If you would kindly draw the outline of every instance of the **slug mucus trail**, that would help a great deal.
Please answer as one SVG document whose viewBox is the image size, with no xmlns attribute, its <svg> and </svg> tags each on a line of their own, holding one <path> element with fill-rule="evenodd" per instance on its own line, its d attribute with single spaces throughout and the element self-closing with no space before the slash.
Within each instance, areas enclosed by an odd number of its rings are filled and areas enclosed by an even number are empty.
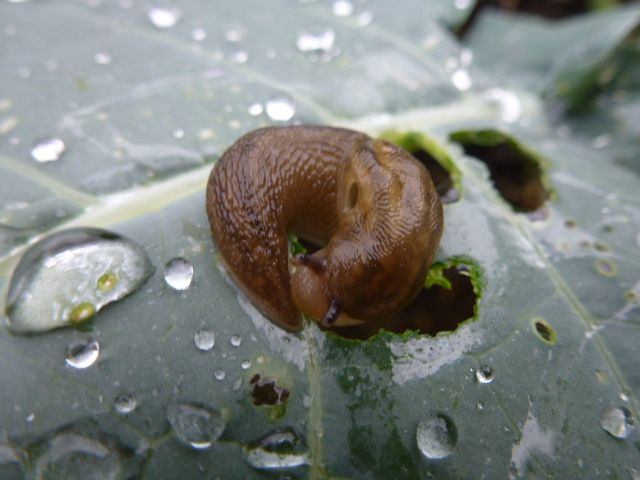
<svg viewBox="0 0 640 480">
<path fill-rule="evenodd" d="M 325 325 L 344 325 L 389 318 L 405 307 L 420 291 L 442 235 L 443 223 L 442 206 L 426 168 L 408 152 L 393 144 L 347 129 L 319 126 L 289 126 L 258 129 L 243 136 L 226 151 L 213 168 L 207 184 L 206 207 L 216 246 L 231 277 L 264 315 L 282 327 L 294 331 L 302 328 L 301 312 Z M 315 252 L 290 258 L 288 238 L 289 231 L 323 248 Z"/>
</svg>

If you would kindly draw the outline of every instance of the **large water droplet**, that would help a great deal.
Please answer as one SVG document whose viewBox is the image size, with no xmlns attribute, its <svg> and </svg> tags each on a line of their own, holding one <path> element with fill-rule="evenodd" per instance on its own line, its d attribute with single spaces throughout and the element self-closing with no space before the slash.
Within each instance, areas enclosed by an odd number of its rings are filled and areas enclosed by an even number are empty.
<svg viewBox="0 0 640 480">
<path fill-rule="evenodd" d="M 197 331 L 194 337 L 194 341 L 196 348 L 202 351 L 210 351 L 213 347 L 215 343 L 215 335 L 213 331 L 206 328 L 204 328 Z"/>
<path fill-rule="evenodd" d="M 43 454 L 38 457 L 34 467 L 34 478 L 41 479 L 105 479 L 128 478 L 133 472 L 126 473 L 127 468 L 123 463 L 116 444 L 105 437 L 95 436 L 72 432 L 65 432 L 57 434 L 41 443 L 45 450 Z"/>
<path fill-rule="evenodd" d="M 173 27 L 181 17 L 181 11 L 176 8 L 152 7 L 148 12 L 148 17 L 151 23 L 157 28 L 161 29 L 165 29 Z"/>
<path fill-rule="evenodd" d="M 626 439 L 634 429 L 634 423 L 632 415 L 630 411 L 624 407 L 613 408 L 613 407 L 605 411 L 600 422 L 603 429 L 611 435 L 620 439 Z"/>
<path fill-rule="evenodd" d="M 77 369 L 86 369 L 95 363 L 99 356 L 99 352 L 100 350 L 98 342 L 94 340 L 87 340 L 82 342 L 74 343 L 69 347 L 65 362 L 70 366 Z"/>
<path fill-rule="evenodd" d="M 265 106 L 267 115 L 274 121 L 288 121 L 295 115 L 295 106 L 292 100 L 286 97 L 277 97 L 267 101 Z"/>
<path fill-rule="evenodd" d="M 293 429 L 287 427 L 282 429 L 278 429 L 266 435 L 245 449 L 245 459 L 252 467 L 262 470 L 287 469 L 303 466 L 309 464 L 309 459 L 305 444 Z"/>
<path fill-rule="evenodd" d="M 494 372 L 492 368 L 488 366 L 481 366 L 476 372 L 476 378 L 479 383 L 485 384 L 490 383 L 494 380 L 495 376 Z"/>
<path fill-rule="evenodd" d="M 189 288 L 191 284 L 194 272 L 193 265 L 187 260 L 181 257 L 171 259 L 166 265 L 164 273 L 164 279 L 169 286 L 176 290 L 185 290 Z"/>
<path fill-rule="evenodd" d="M 186 403 L 171 404 L 167 410 L 167 417 L 178 439 L 192 448 L 200 450 L 209 448 L 224 432 L 226 425 L 225 419 L 219 411 L 199 405 Z"/>
<path fill-rule="evenodd" d="M 115 398 L 114 405 L 114 409 L 119 413 L 123 415 L 129 414 L 134 411 L 137 405 L 137 400 L 133 395 L 127 394 L 122 394 Z"/>
<path fill-rule="evenodd" d="M 416 435 L 417 445 L 421 453 L 428 459 L 439 459 L 444 458 L 451 454 L 457 442 L 457 431 L 453 422 L 449 417 L 441 414 L 430 414 L 423 417 L 420 421 L 417 428 Z"/>
<path fill-rule="evenodd" d="M 59 160 L 65 151 L 65 144 L 61 139 L 54 137 L 48 137 L 39 140 L 35 143 L 30 152 L 33 159 L 42 163 L 55 161 Z"/>
<path fill-rule="evenodd" d="M 76 228 L 58 232 L 35 243 L 23 255 L 13 273 L 9 287 L 6 310 L 11 331 L 15 333 L 28 333 L 45 331 L 85 321 L 107 304 L 116 301 L 137 290 L 153 272 L 151 262 L 142 248 L 130 239 L 105 230 L 90 228 Z"/>
</svg>

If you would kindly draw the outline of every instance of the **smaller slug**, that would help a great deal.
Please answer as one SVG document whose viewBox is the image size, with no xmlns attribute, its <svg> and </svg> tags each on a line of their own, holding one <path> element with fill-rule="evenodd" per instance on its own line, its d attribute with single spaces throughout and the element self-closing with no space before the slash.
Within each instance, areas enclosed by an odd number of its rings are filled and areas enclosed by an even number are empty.
<svg viewBox="0 0 640 480">
<path fill-rule="evenodd" d="M 443 223 L 442 206 L 426 168 L 406 151 L 396 145 L 347 129 L 319 126 L 265 127 L 248 133 L 235 142 L 216 163 L 209 177 L 206 194 L 206 208 L 215 243 L 232 278 L 264 315 L 285 329 L 297 331 L 302 327 L 301 312 L 325 325 L 344 325 L 389 318 L 406 306 L 420 291 L 442 235 Z M 311 254 L 303 254 L 290 259 L 288 240 L 289 231 L 323 248 Z"/>
</svg>

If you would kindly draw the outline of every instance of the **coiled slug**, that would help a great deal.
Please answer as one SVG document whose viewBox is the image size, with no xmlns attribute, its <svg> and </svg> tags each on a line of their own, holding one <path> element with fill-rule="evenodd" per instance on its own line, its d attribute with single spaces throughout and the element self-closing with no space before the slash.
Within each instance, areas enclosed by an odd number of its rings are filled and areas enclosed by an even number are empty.
<svg viewBox="0 0 640 480">
<path fill-rule="evenodd" d="M 319 126 L 264 127 L 244 135 L 225 152 L 211 172 L 206 190 L 206 208 L 215 243 L 231 276 L 253 303 L 270 319 L 286 329 L 299 330 L 302 325 L 301 312 L 327 325 L 356 323 L 390 317 L 406 306 L 419 292 L 440 240 L 443 227 L 442 207 L 426 168 L 406 151 L 395 145 L 352 130 Z M 324 248 L 310 255 L 304 254 L 290 259 L 288 245 L 289 231 Z"/>
</svg>

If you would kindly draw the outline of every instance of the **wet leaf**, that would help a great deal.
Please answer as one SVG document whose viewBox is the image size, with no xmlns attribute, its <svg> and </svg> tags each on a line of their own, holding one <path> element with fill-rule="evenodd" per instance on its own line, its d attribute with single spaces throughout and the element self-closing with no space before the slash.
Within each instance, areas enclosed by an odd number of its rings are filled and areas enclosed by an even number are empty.
<svg viewBox="0 0 640 480">
<path fill-rule="evenodd" d="M 462 46 L 444 26 L 462 23 L 474 2 L 382 2 L 258 2 L 114 2 L 0 2 L 0 283 L 3 313 L 13 269 L 32 243 L 56 230 L 82 226 L 112 231 L 142 247 L 151 264 L 148 279 L 98 311 L 77 311 L 83 329 L 64 328 L 23 336 L 0 328 L 0 426 L 0 476 L 69 478 L 99 469 L 113 478 L 196 478 L 213 475 L 223 478 L 477 478 L 595 477 L 635 478 L 638 474 L 640 299 L 639 97 L 638 10 L 636 6 L 553 24 L 487 13 Z M 422 148 L 449 173 L 458 195 L 445 205 L 446 230 L 426 286 L 448 294 L 446 273 L 461 259 L 479 268 L 455 273 L 471 277 L 478 302 L 455 331 L 429 335 L 382 332 L 365 341 L 348 339 L 308 324 L 300 334 L 287 333 L 266 320 L 234 286 L 216 254 L 204 208 L 204 186 L 213 163 L 242 133 L 260 126 L 314 122 L 349 127 Z M 535 214 L 517 212 L 496 190 L 487 166 L 450 139 L 452 134 L 477 140 L 489 132 L 537 158 L 554 196 Z M 59 288 L 88 285 L 98 297 L 117 286 L 121 269 L 77 269 Z"/>
</svg>

